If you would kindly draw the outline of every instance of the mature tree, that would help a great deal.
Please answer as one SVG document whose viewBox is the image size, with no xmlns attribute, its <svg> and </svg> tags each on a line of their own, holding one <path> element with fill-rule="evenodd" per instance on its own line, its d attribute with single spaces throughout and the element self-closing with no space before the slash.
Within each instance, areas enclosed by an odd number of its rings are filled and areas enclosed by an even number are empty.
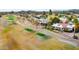
<svg viewBox="0 0 79 59">
<path fill-rule="evenodd" d="M 73 21 L 74 25 L 74 33 L 73 37 L 75 38 L 76 37 L 75 32 L 76 32 L 76 28 L 75 28 L 78 23 L 79 23 L 77 18 L 76 17 Z"/>
<path fill-rule="evenodd" d="M 47 12 L 43 11 L 43 15 L 46 15 L 46 13 Z"/>
<path fill-rule="evenodd" d="M 1 15 L 0 15 L 1 18 L 3 16 Z"/>
<path fill-rule="evenodd" d="M 68 21 L 72 21 L 73 18 L 71 16 L 69 17 L 67 16 Z"/>
<path fill-rule="evenodd" d="M 44 10 L 41 17 L 45 18 L 46 19 L 48 15 L 47 15 L 45 11 Z"/>
<path fill-rule="evenodd" d="M 78 22 L 78 19 L 74 19 L 73 22 L 75 24 L 79 23 Z"/>
<path fill-rule="evenodd" d="M 49 13 L 49 15 L 52 15 L 52 10 L 50 8 Z"/>
<path fill-rule="evenodd" d="M 55 23 L 59 23 L 60 21 L 61 20 L 57 17 L 53 17 L 55 18 L 50 17 L 50 21 L 48 22 L 47 27 L 50 31 L 51 30 L 53 29 L 51 25 Z"/>
<path fill-rule="evenodd" d="M 57 17 L 54 17 L 51 22 L 51 24 L 55 23 L 59 23 L 60 21 L 61 20 Z"/>
<path fill-rule="evenodd" d="M 14 12 L 15 11 L 11 11 L 10 14 L 13 14 Z"/>
</svg>

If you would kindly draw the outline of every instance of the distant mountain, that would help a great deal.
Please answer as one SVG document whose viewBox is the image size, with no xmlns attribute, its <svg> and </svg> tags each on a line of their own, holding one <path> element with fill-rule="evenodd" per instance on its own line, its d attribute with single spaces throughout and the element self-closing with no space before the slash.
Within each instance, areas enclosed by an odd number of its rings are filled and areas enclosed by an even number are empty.
<svg viewBox="0 0 79 59">
<path fill-rule="evenodd" d="M 64 13 L 72 13 L 79 14 L 79 9 L 70 9 L 68 10 L 59 11 L 57 12 Z"/>
</svg>

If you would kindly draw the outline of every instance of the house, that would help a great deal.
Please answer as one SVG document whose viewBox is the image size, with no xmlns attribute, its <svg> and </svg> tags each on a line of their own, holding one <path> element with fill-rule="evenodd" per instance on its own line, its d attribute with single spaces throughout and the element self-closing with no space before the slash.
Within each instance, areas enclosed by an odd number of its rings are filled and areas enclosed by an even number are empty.
<svg viewBox="0 0 79 59">
<path fill-rule="evenodd" d="M 38 22 L 43 25 L 46 25 L 48 23 L 48 19 L 40 18 L 42 19 L 38 19 Z"/>
<path fill-rule="evenodd" d="M 38 17 L 40 18 L 34 17 L 32 18 L 40 24 L 43 25 L 47 25 L 48 21 L 49 20 L 44 18 Z"/>
<path fill-rule="evenodd" d="M 74 29 L 74 25 L 72 24 L 68 24 L 66 28 L 67 29 L 69 30 L 67 31 L 73 31 Z"/>
<path fill-rule="evenodd" d="M 51 26 L 56 30 L 62 30 L 63 28 L 61 24 L 60 23 L 56 23 Z"/>
<path fill-rule="evenodd" d="M 68 31 L 73 31 L 74 27 L 74 24 L 70 22 L 68 23 L 56 23 L 52 25 L 53 28 L 57 30 L 61 30 Z"/>
</svg>

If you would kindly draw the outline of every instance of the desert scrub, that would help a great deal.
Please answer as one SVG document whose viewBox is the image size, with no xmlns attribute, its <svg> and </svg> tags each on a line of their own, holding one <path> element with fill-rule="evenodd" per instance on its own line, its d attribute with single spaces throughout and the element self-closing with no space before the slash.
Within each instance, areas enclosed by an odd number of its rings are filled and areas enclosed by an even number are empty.
<svg viewBox="0 0 79 59">
<path fill-rule="evenodd" d="M 9 28 L 5 28 L 3 31 L 3 33 L 5 33 L 9 31 Z"/>
<path fill-rule="evenodd" d="M 2 32 L 5 33 L 13 29 L 11 26 L 7 26 L 9 27 L 5 27 Z"/>
</svg>

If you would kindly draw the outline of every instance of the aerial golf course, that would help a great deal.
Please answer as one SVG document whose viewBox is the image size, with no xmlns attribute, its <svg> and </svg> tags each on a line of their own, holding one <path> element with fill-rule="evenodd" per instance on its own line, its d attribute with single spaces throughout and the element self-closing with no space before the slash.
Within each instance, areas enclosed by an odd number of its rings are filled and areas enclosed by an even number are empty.
<svg viewBox="0 0 79 59">
<path fill-rule="evenodd" d="M 6 15 L 8 16 L 4 16 L 0 19 L 4 19 L 2 21 L 4 20 L 3 24 L 0 24 L 0 49 L 7 50 L 66 50 L 64 49 L 68 50 L 72 50 L 70 49 L 74 50 L 79 49 L 78 47 L 74 46 L 71 44 L 66 43 L 58 40 L 55 35 L 51 35 L 51 36 L 43 32 L 39 31 L 35 28 L 35 25 L 33 25 L 25 18 L 27 26 L 26 24 L 26 26 L 22 26 L 16 22 L 17 20 L 19 22 L 21 20 L 22 22 L 22 19 L 20 16 L 21 19 L 19 19 L 18 20 L 16 15 Z M 25 24 L 21 22 L 22 25 L 23 25 Z M 7 26 L 4 26 L 5 23 Z M 42 30 L 41 28 L 40 30 Z M 50 33 L 49 31 L 48 33 Z"/>
</svg>

